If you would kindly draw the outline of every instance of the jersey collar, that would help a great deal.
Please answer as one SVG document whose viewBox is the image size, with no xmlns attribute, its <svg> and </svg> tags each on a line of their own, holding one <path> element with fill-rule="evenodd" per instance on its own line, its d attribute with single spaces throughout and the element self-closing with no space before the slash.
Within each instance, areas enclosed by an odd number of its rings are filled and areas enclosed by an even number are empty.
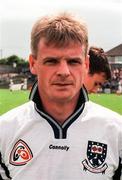
<svg viewBox="0 0 122 180">
<path fill-rule="evenodd" d="M 41 100 L 39 95 L 37 81 L 32 88 L 30 95 L 30 101 L 31 99 L 34 103 L 35 109 L 40 115 L 41 116 L 45 119 L 46 119 L 53 129 L 55 138 L 66 138 L 67 136 L 67 130 L 72 123 L 79 117 L 83 110 L 85 105 L 85 102 L 88 101 L 88 94 L 85 88 L 81 88 L 80 93 L 79 101 L 78 102 L 75 110 L 72 115 L 69 116 L 61 126 L 52 116 L 51 116 L 46 112 L 44 111 Z"/>
</svg>

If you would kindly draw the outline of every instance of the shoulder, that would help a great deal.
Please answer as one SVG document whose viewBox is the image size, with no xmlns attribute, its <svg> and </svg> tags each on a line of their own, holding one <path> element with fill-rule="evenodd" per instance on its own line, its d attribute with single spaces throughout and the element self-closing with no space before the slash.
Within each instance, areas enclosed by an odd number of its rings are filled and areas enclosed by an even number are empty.
<svg viewBox="0 0 122 180">
<path fill-rule="evenodd" d="M 32 109 L 32 105 L 33 103 L 34 102 L 30 101 L 17 107 L 10 110 L 2 115 L 1 114 L 1 118 L 8 117 L 9 115 L 9 118 L 11 114 L 13 116 L 18 114 L 18 112 L 23 112 L 23 114 L 25 110 L 26 112 L 27 108 L 28 110 L 30 106 Z"/>
<path fill-rule="evenodd" d="M 117 122 L 121 124 L 122 124 L 122 116 L 119 114 L 107 108 L 97 104 L 91 101 L 88 101 L 86 104 L 86 110 L 88 114 L 89 114 L 91 118 L 97 118 L 99 121 L 100 119 L 104 122 L 106 121 L 110 122 L 115 123 L 113 122 L 117 123 Z"/>
<path fill-rule="evenodd" d="M 26 120 L 24 119 L 28 120 L 31 115 L 32 114 L 33 114 L 34 109 L 34 105 L 32 101 L 31 101 L 27 103 L 26 103 L 11 110 L 1 116 L 0 117 L 0 129 L 6 128 L 5 129 L 9 128 L 8 129 L 12 128 L 12 130 L 15 126 L 19 126 Z"/>
</svg>

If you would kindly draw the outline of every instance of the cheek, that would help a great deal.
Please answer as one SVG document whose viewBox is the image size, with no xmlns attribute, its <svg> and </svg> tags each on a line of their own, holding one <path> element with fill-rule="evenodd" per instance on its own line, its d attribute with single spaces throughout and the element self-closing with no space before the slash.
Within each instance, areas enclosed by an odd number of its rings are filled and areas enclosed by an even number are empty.
<svg viewBox="0 0 122 180">
<path fill-rule="evenodd" d="M 78 72 L 78 69 L 75 74 L 77 74 L 75 76 L 76 82 L 80 84 L 81 86 L 83 84 L 85 77 L 85 72 L 84 74 L 81 68 Z"/>
<path fill-rule="evenodd" d="M 38 77 L 38 80 L 39 86 L 41 90 L 42 91 L 46 89 L 47 91 L 48 87 L 48 80 L 46 76 L 42 74 L 41 73 Z"/>
<path fill-rule="evenodd" d="M 79 78 L 82 80 L 80 81 L 84 81 L 85 77 L 86 79 L 86 73 L 87 75 L 86 71 L 83 70 L 83 67 L 80 73 Z"/>
<path fill-rule="evenodd" d="M 49 83 L 50 83 L 51 80 L 53 76 L 52 70 L 51 72 L 48 68 L 48 70 L 41 68 L 43 69 L 38 70 L 38 77 L 41 83 L 45 84 L 45 85 Z"/>
</svg>

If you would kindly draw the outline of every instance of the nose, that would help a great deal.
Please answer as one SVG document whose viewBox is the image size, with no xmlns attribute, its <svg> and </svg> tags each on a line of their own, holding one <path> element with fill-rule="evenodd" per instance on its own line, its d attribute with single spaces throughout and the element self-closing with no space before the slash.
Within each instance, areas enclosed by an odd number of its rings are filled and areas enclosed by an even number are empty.
<svg viewBox="0 0 122 180">
<path fill-rule="evenodd" d="M 66 61 L 61 61 L 58 67 L 57 68 L 57 75 L 60 76 L 65 76 L 63 77 L 68 76 L 69 76 L 70 72 L 69 67 Z"/>
</svg>

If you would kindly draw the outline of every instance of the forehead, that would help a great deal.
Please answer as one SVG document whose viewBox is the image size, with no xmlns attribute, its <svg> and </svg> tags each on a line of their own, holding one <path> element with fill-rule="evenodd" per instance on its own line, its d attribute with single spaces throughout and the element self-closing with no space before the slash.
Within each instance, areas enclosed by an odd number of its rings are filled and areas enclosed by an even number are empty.
<svg viewBox="0 0 122 180">
<path fill-rule="evenodd" d="M 63 56 L 63 54 L 66 55 L 76 56 L 80 56 L 84 54 L 84 46 L 80 46 L 82 45 L 79 43 L 70 42 L 66 45 L 68 46 L 63 46 L 59 47 L 54 44 L 46 44 L 45 39 L 41 39 L 38 45 L 38 54 L 43 55 L 41 54 L 50 55 L 54 55 L 58 54 L 57 55 L 61 53 Z"/>
</svg>

